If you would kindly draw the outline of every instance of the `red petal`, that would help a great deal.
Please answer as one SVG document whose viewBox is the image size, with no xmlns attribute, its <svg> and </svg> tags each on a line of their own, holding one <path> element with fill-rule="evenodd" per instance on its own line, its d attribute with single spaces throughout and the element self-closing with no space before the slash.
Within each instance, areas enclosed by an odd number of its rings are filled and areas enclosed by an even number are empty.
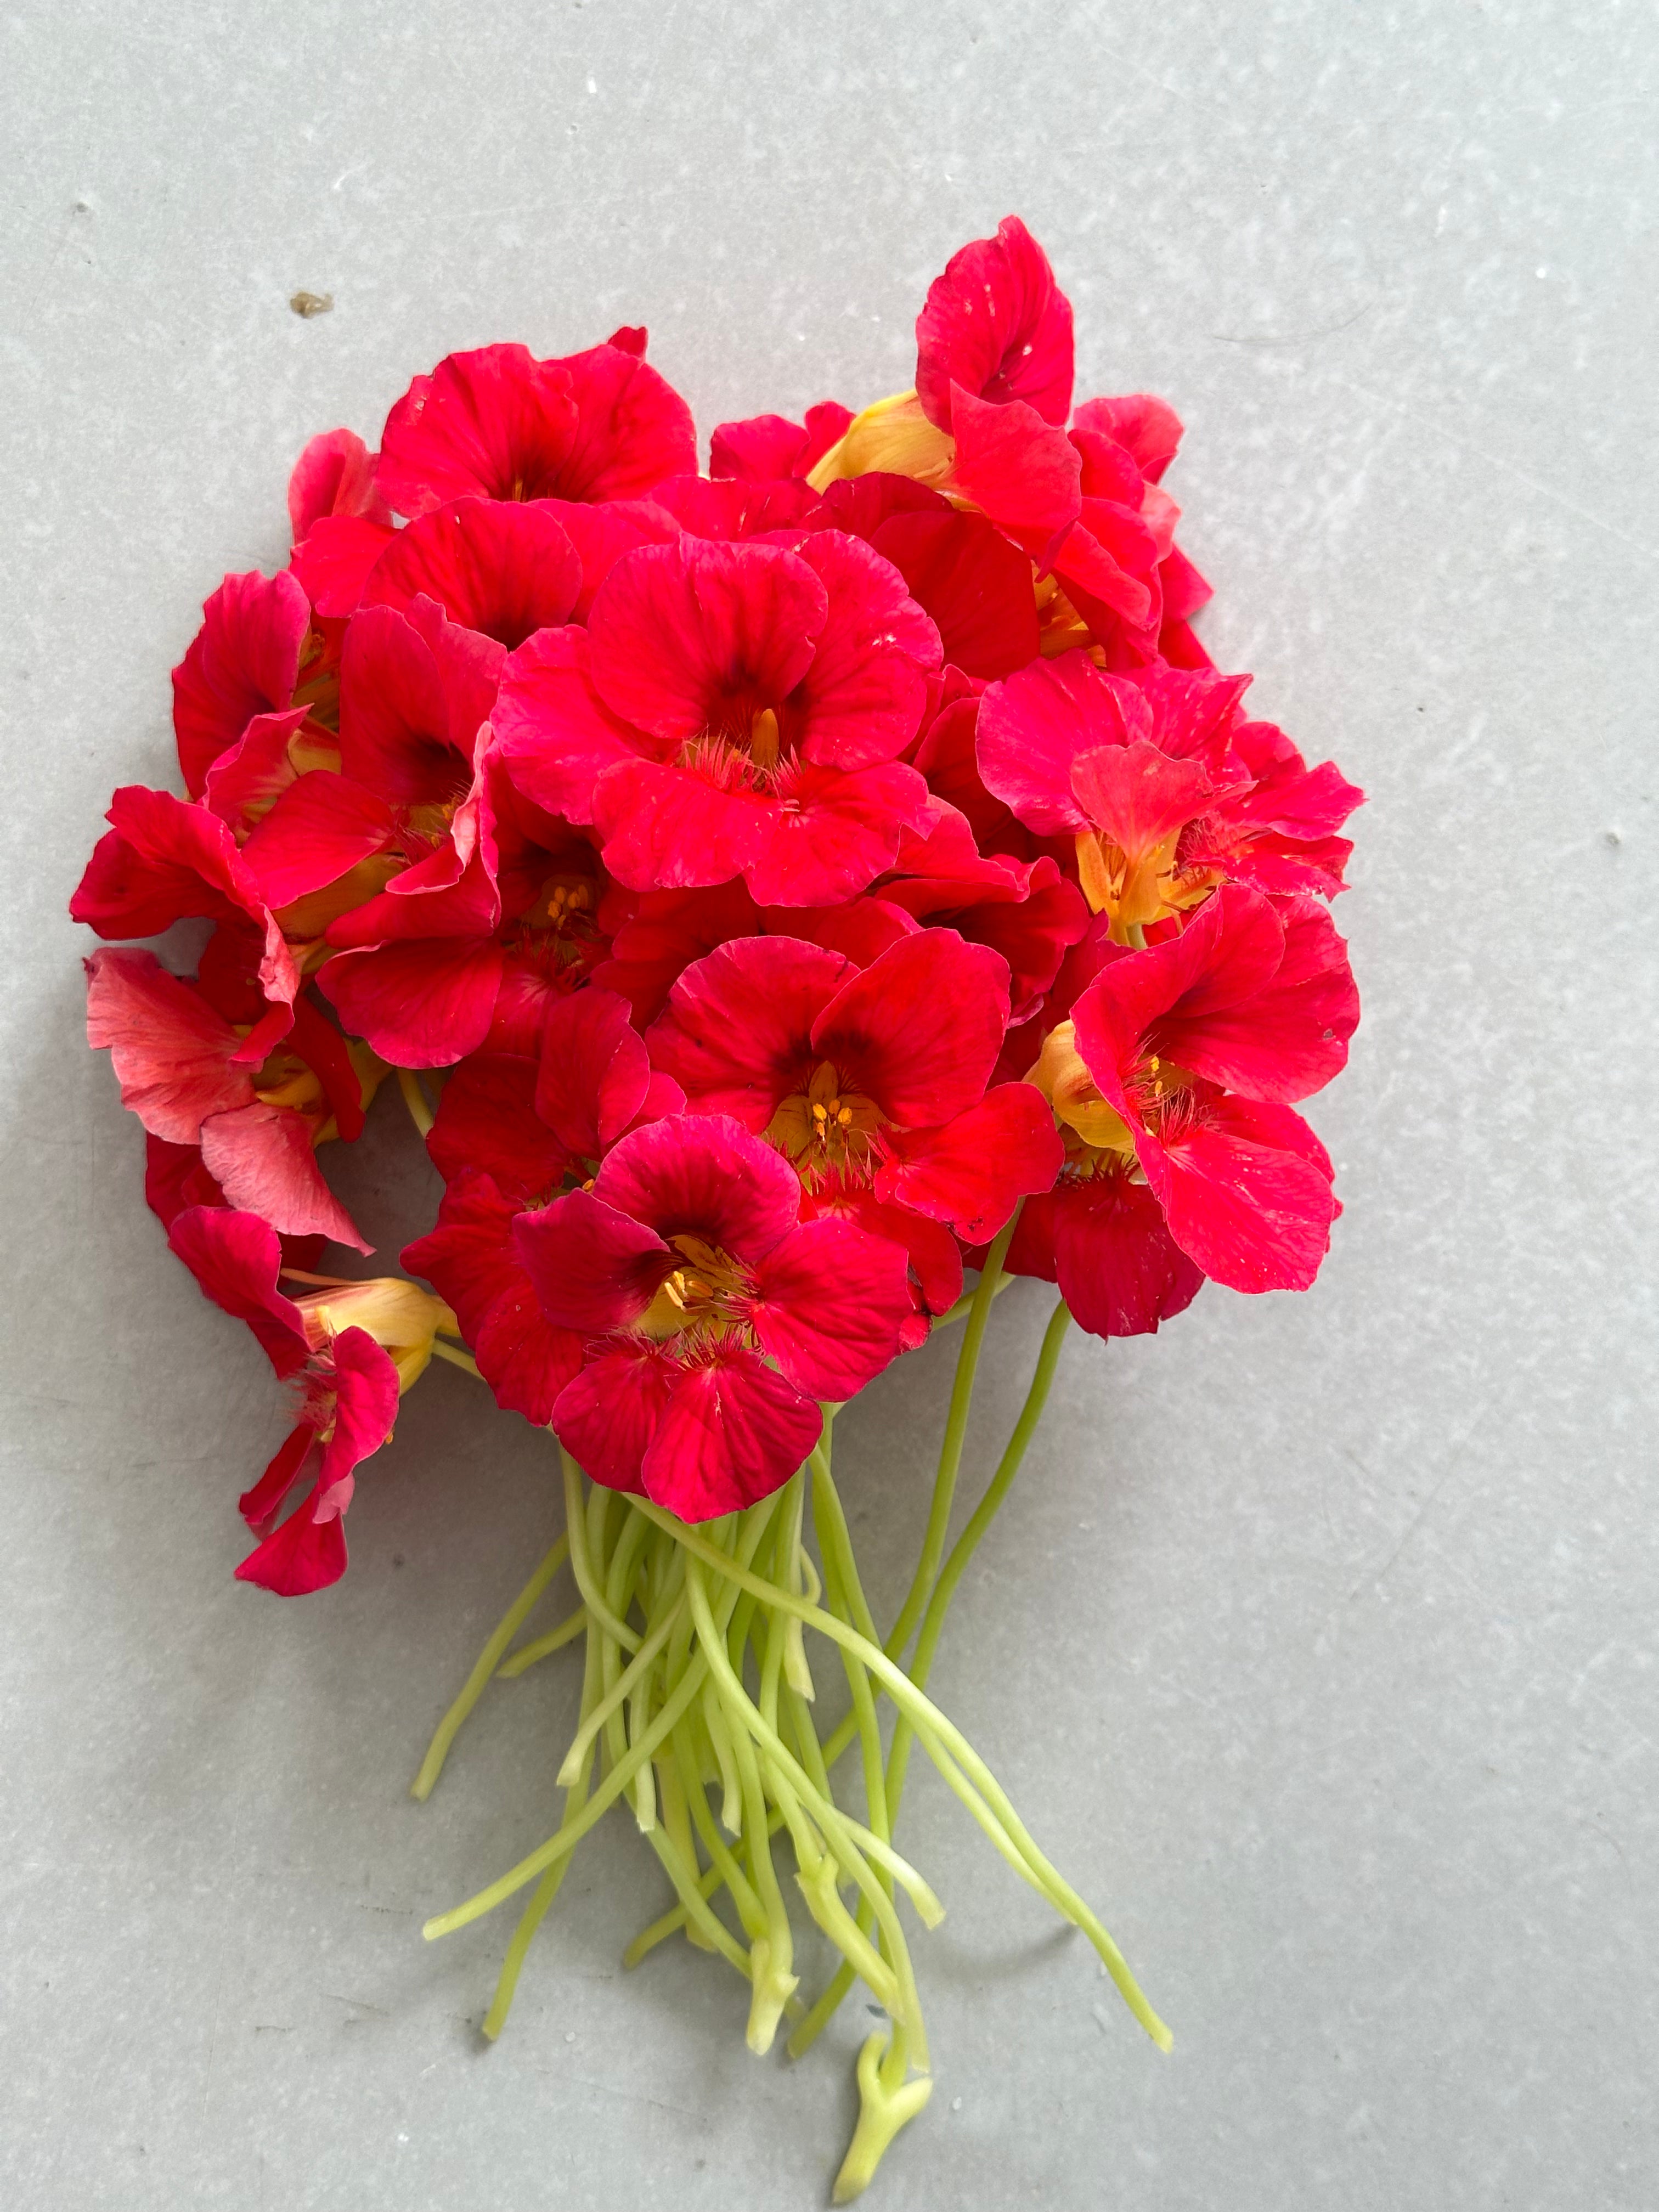
<svg viewBox="0 0 1659 2212">
<path fill-rule="evenodd" d="M 637 1128 L 623 1139 L 603 1163 L 594 1185 L 594 1196 L 667 1239 L 684 1233 L 701 1237 L 740 1262 L 753 1266 L 777 1245 L 798 1221 L 800 1192 L 795 1172 L 777 1152 L 725 1115 L 672 1117 Z"/>
<path fill-rule="evenodd" d="M 595 781 L 605 769 L 659 750 L 606 707 L 591 680 L 588 634 L 574 627 L 546 630 L 531 639 L 508 659 L 491 720 L 501 760 L 514 787 L 545 811 L 585 825 L 592 820 Z"/>
<path fill-rule="evenodd" d="M 780 1487 L 803 1462 L 823 1431 L 819 1408 L 749 1351 L 734 1346 L 706 1363 L 679 1370 L 641 1465 L 644 1487 L 653 1501 L 690 1522 L 746 1509 Z"/>
<path fill-rule="evenodd" d="M 337 952 L 319 973 L 318 985 L 339 1012 L 346 1029 L 395 1066 L 412 1067 L 449 1066 L 478 1048 L 488 1033 L 502 972 L 503 955 L 499 944 L 472 939 L 410 939 L 372 949 Z"/>
<path fill-rule="evenodd" d="M 672 1255 L 661 1236 L 592 1190 L 582 1189 L 556 1198 L 545 1208 L 520 1214 L 513 1226 L 513 1245 L 547 1319 L 556 1327 L 595 1336 L 632 1323 L 647 1310 L 672 1264 Z"/>
<path fill-rule="evenodd" d="M 782 1098 L 807 1084 L 816 1063 L 811 1043 L 813 1023 L 842 983 L 855 972 L 852 962 L 840 953 L 782 935 L 736 939 L 689 967 L 672 988 L 667 1010 L 649 1032 L 647 1042 L 653 1064 L 675 1078 L 694 1113 L 730 1115 L 757 1134 L 766 1128 Z"/>
<path fill-rule="evenodd" d="M 470 1174 L 446 1193 L 435 1230 L 403 1249 L 403 1267 L 428 1280 L 455 1310 L 462 1332 L 499 1403 L 542 1426 L 550 1421 L 558 1396 L 581 1366 L 583 1339 L 547 1322 L 513 1241 L 512 1226 L 520 1210 L 513 1200 L 502 1195 L 487 1174 Z"/>
<path fill-rule="evenodd" d="M 313 526 L 304 544 L 295 549 L 289 569 L 320 617 L 336 620 L 349 618 L 359 607 L 370 575 L 395 533 L 388 525 L 358 516 L 325 516 Z"/>
<path fill-rule="evenodd" d="M 236 1567 L 234 1577 L 285 1597 L 305 1595 L 337 1583 L 346 1571 L 347 1552 L 342 1522 L 337 1515 L 319 1522 L 313 1518 L 307 1502 L 301 1506 Z"/>
<path fill-rule="evenodd" d="M 471 1170 L 485 1171 L 504 1192 L 526 1199 L 546 1195 L 558 1188 L 570 1164 L 570 1153 L 534 1110 L 538 1063 L 526 1058 L 479 1054 L 456 1066 L 445 1083 L 433 1128 L 427 1139 L 428 1154 L 448 1184 Z M 446 1291 L 448 1302 L 460 1310 L 454 1297 Z"/>
<path fill-rule="evenodd" d="M 787 1235 L 756 1267 L 749 1320 L 762 1346 L 790 1380 L 813 1398 L 842 1401 L 854 1396 L 898 1356 L 901 1327 L 913 1312 L 906 1253 L 899 1244 L 870 1235 L 849 1220 L 819 1216 Z"/>
<path fill-rule="evenodd" d="M 191 1271 L 204 1293 L 224 1310 L 247 1323 L 282 1377 L 298 1372 L 310 1356 L 304 1321 L 299 1309 L 276 1288 L 283 1255 L 276 1235 L 270 1225 L 254 1213 L 195 1206 L 178 1213 L 168 1229 L 168 1245 Z"/>
<path fill-rule="evenodd" d="M 292 1430 L 257 1482 L 238 1498 L 238 1510 L 250 1527 L 259 1532 L 270 1522 L 301 1475 L 311 1449 L 317 1440 L 317 1430 L 308 1423 L 302 1423 Z"/>
<path fill-rule="evenodd" d="M 1052 1230 L 1059 1286 L 1080 1327 L 1101 1338 L 1148 1334 L 1191 1304 L 1204 1279 L 1201 1271 L 1173 1242 L 1152 1191 L 1122 1175 L 1108 1172 L 1080 1183 L 1065 1183 L 1054 1194 Z M 1032 1211 L 1029 1202 L 1021 1228 Z"/>
<path fill-rule="evenodd" d="M 989 688 L 980 702 L 976 743 L 979 769 L 987 788 L 1011 808 L 1019 820 L 1044 837 L 1073 833 L 1090 826 L 1073 786 L 1072 769 L 1078 757 L 1107 744 L 1126 744 L 1134 734 L 1126 721 L 1126 693 L 1078 650 L 1028 668 Z"/>
<path fill-rule="evenodd" d="M 271 908 L 278 909 L 339 879 L 361 861 L 386 848 L 397 835 L 396 823 L 382 799 L 349 777 L 320 769 L 302 775 L 286 790 L 253 831 L 242 850 L 242 859 Z"/>
<path fill-rule="evenodd" d="M 577 411 L 568 371 L 560 363 L 537 362 L 521 344 L 501 344 L 451 355 L 428 376 L 419 377 L 392 409 L 383 432 L 378 471 L 379 489 L 394 509 L 410 517 L 422 516 L 448 501 L 475 495 L 504 501 L 532 499 L 563 490 L 562 471 L 575 436 Z"/>
<path fill-rule="evenodd" d="M 1149 482 L 1158 483 L 1178 448 L 1183 429 L 1180 419 L 1166 402 L 1149 394 L 1091 399 L 1077 407 L 1075 421 L 1079 428 L 1102 433 L 1125 448 Z"/>
<path fill-rule="evenodd" d="M 799 763 L 780 784 L 781 804 L 773 819 L 771 836 L 744 867 L 750 894 L 760 906 L 821 906 L 841 903 L 860 892 L 896 863 L 902 834 L 926 821 L 933 804 L 924 781 L 915 770 L 897 761 L 848 773 Z"/>
<path fill-rule="evenodd" d="M 910 594 L 938 626 L 945 660 L 971 677 L 991 679 L 1005 677 L 1038 657 L 1040 636 L 1030 558 L 981 516 L 953 511 L 897 514 L 879 526 L 873 539 L 875 550 L 900 570 Z"/>
<path fill-rule="evenodd" d="M 645 1044 L 630 1024 L 628 1003 L 613 992 L 591 987 L 555 1003 L 548 1014 L 536 1092 L 536 1112 L 577 1158 L 598 1158 L 633 1122 L 645 1101 L 652 1072 Z"/>
<path fill-rule="evenodd" d="M 319 1516 L 328 1511 L 337 1516 L 349 1502 L 354 1469 L 391 1438 L 399 1398 L 398 1372 L 386 1352 L 363 1328 L 349 1326 L 334 1337 L 331 1347 L 335 1381 L 334 1426 L 325 1445 L 313 1511 Z"/>
<path fill-rule="evenodd" d="M 383 525 L 390 522 L 390 514 L 375 487 L 375 456 L 370 453 L 361 438 L 348 428 L 339 428 L 313 436 L 304 448 L 290 477 L 287 494 L 293 542 L 297 547 L 319 521 L 327 516 L 363 516 Z"/>
<path fill-rule="evenodd" d="M 1259 1119 L 1246 1122 L 1247 1135 L 1228 1128 L 1226 1102 L 1220 1102 L 1210 1124 L 1195 1127 L 1168 1146 L 1145 1133 L 1137 1131 L 1137 1150 L 1149 1184 L 1164 1207 L 1173 1238 L 1208 1276 L 1243 1292 L 1308 1288 L 1316 1276 L 1337 1210 L 1328 1176 L 1297 1151 L 1257 1140 L 1263 1129 Z M 1279 1109 L 1289 1122 L 1299 1120 L 1285 1108 Z"/>
<path fill-rule="evenodd" d="M 805 677 L 829 613 L 825 589 L 805 562 L 778 546 L 753 543 L 729 544 L 688 538 L 673 545 L 646 546 L 619 561 L 595 599 L 590 623 L 592 680 L 609 708 L 637 727 L 664 740 L 683 741 L 708 732 L 734 731 L 746 739 L 754 713 L 780 704 Z"/>
<path fill-rule="evenodd" d="M 949 1223 L 969 1245 L 982 1243 L 999 1233 L 1021 1196 L 1047 1192 L 1060 1170 L 1065 1152 L 1047 1101 L 1032 1085 L 1016 1082 L 993 1088 L 980 1102 L 939 1129 L 893 1133 L 890 1153 L 876 1176 L 876 1195 Z"/>
<path fill-rule="evenodd" d="M 604 865 L 621 884 L 635 890 L 709 888 L 758 867 L 782 813 L 776 799 L 744 787 L 727 788 L 690 769 L 632 758 L 605 769 L 592 789 L 592 821 L 602 839 Z"/>
<path fill-rule="evenodd" d="M 368 580 L 366 601 L 406 610 L 416 595 L 425 595 L 441 605 L 449 620 L 495 639 L 511 651 L 537 629 L 567 621 L 581 586 L 581 568 L 574 547 L 553 515 L 538 506 L 483 499 L 461 499 L 424 514 L 391 540 Z"/>
<path fill-rule="evenodd" d="M 605 1352 L 590 1363 L 564 1388 L 556 1402 L 552 1424 L 562 1443 L 596 1484 L 639 1495 L 642 1492 L 641 1463 L 665 1412 L 676 1371 L 669 1358 L 656 1347 L 641 1344 Z"/>
<path fill-rule="evenodd" d="M 202 803 L 235 831 L 250 830 L 294 782 L 297 775 L 290 757 L 289 741 L 307 719 L 308 710 L 301 707 L 254 717 L 238 742 L 218 757 L 208 772 Z"/>
<path fill-rule="evenodd" d="M 887 559 L 856 538 L 828 530 L 805 538 L 793 556 L 816 572 L 827 596 L 828 608 L 811 660 L 788 698 L 781 722 L 786 736 L 815 764 L 853 770 L 896 758 L 916 734 L 927 699 L 925 672 L 938 669 L 942 657 L 939 634 L 929 617 L 910 598 L 903 578 Z"/>
<path fill-rule="evenodd" d="M 1070 410 L 1073 368 L 1073 318 L 1070 304 L 1055 285 L 1049 261 L 1017 216 L 1002 221 L 994 239 L 975 240 L 958 251 L 931 287 L 916 325 L 918 349 L 916 387 L 927 418 L 942 428 L 951 426 L 951 389 L 953 384 L 991 402 L 1025 401 L 1048 422 L 1063 425 Z"/>
<path fill-rule="evenodd" d="M 204 605 L 204 626 L 173 674 L 175 730 L 180 765 L 191 797 L 199 797 L 213 760 L 239 739 L 253 716 L 289 708 L 297 678 L 301 648 L 309 627 L 311 613 L 302 588 L 285 572 L 271 578 L 252 572 L 228 577 Z"/>
<path fill-rule="evenodd" d="M 1050 428 L 1031 408 L 1015 400 L 999 406 L 974 398 L 957 386 L 953 394 L 951 425 L 956 446 L 951 483 L 1046 568 L 1081 513 L 1080 459 L 1061 430 Z"/>
<path fill-rule="evenodd" d="M 903 1127 L 930 1127 L 952 1119 L 978 1101 L 1000 1047 L 1008 1013 L 1006 962 L 986 947 L 967 945 L 952 931 L 929 928 L 902 941 L 843 986 L 817 1018 L 811 1036 L 814 1054 L 832 1060 L 849 1083 L 875 1100 L 890 1120 Z"/>
</svg>

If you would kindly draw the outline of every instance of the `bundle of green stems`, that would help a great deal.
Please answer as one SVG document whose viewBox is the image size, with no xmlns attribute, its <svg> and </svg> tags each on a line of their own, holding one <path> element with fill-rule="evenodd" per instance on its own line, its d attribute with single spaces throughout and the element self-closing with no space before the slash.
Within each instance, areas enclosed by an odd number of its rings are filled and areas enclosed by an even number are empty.
<svg viewBox="0 0 1659 2212">
<path fill-rule="evenodd" d="M 459 1728 L 494 1676 L 514 1677 L 568 1644 L 585 1649 L 580 1721 L 557 1776 L 565 1800 L 561 1825 L 537 1850 L 469 1900 L 426 1923 L 428 1939 L 452 1932 L 529 1889 L 483 2029 L 493 2039 L 504 2027 L 526 1953 L 582 1838 L 623 1797 L 678 1901 L 636 1937 L 623 1956 L 630 1968 L 675 1934 L 726 1960 L 750 1987 L 747 2042 L 763 2054 L 785 2021 L 789 2055 L 802 2056 L 860 1978 L 887 2015 L 857 2058 L 860 2117 L 833 2192 L 839 2204 L 864 2190 L 896 2133 L 927 2104 L 932 2085 L 927 2038 L 900 1900 L 931 1929 L 943 1916 L 934 1892 L 893 1844 L 911 1753 L 918 1743 L 997 1852 L 1065 1920 L 1084 1930 L 1140 2026 L 1162 2050 L 1170 2040 L 1101 1921 L 1042 1855 L 983 1760 L 925 1692 L 945 1619 L 963 1571 L 1007 1493 L 1043 1412 L 1070 1318 L 1063 1300 L 1053 1310 L 1024 1407 L 991 1481 L 947 1555 L 946 1545 L 977 1367 L 1013 1224 L 990 1249 L 977 1285 L 943 1321 L 966 1322 L 926 1531 L 908 1596 L 884 1639 L 868 1607 L 832 1469 L 833 1406 L 811 1457 L 783 1488 L 745 1512 L 692 1527 L 645 1499 L 592 1486 L 562 1451 L 567 1526 L 487 1642 L 466 1684 L 437 1730 L 412 1790 L 428 1796 Z M 842 1955 L 835 1974 L 810 2003 L 800 1995 L 780 1844 L 807 1913 Z M 845 1718 L 821 1738 L 806 1631 L 833 1646 L 851 1696 Z M 567 1565 L 581 1601 L 556 1627 L 510 1650 L 532 1609 Z M 863 1802 L 857 1815 L 837 1798 L 833 1777 L 855 1746 Z M 894 1709 L 884 1738 L 879 1700 Z M 806 1547 L 809 1512 L 818 1562 Z"/>
</svg>

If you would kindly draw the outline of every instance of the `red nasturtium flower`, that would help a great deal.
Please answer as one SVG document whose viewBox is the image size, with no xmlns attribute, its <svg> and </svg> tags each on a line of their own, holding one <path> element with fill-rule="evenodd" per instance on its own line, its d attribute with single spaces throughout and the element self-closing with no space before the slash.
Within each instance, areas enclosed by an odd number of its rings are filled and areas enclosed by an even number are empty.
<svg viewBox="0 0 1659 2212">
<path fill-rule="evenodd" d="M 756 541 L 732 544 L 687 537 L 676 544 L 641 548 L 618 561 L 595 597 L 587 629 L 554 630 L 530 641 L 507 665 L 494 720 L 507 774 L 537 806 L 593 829 L 608 872 L 633 890 L 718 885 L 741 876 L 760 904 L 819 905 L 853 896 L 895 861 L 901 830 L 923 821 L 929 798 L 922 779 L 897 758 L 915 736 L 927 703 L 927 676 L 939 664 L 939 636 L 892 567 L 857 540 L 820 532 L 790 547 Z"/>
<path fill-rule="evenodd" d="M 805 1460 L 821 1432 L 818 1401 L 854 1395 L 894 1358 L 910 1304 L 903 1251 L 843 1220 L 800 1220 L 800 1186 L 787 1161 L 726 1115 L 670 1117 L 633 1131 L 608 1154 L 592 1183 L 520 1218 L 513 1234 L 547 1319 L 585 1337 L 586 1362 L 554 1407 L 554 1429 L 596 1482 L 646 1494 L 690 1521 L 743 1509 L 777 1488 Z"/>
<path fill-rule="evenodd" d="M 1322 905 L 1300 899 L 1281 909 L 1243 885 L 1226 885 L 1202 905 L 1182 935 L 1111 962 L 1077 1001 L 1073 1020 L 1050 1033 L 1036 1076 L 1081 1152 L 1104 1156 L 1115 1171 L 1133 1161 L 1165 1214 L 1170 1237 L 1208 1277 L 1244 1291 L 1307 1287 L 1316 1273 L 1337 1210 L 1328 1155 L 1290 1104 L 1322 1086 L 1343 1065 L 1359 1008 L 1343 947 Z"/>
<path fill-rule="evenodd" d="M 204 1295 L 249 1326 L 280 1378 L 298 1381 L 302 1392 L 297 1421 L 263 1474 L 240 1500 L 240 1510 L 262 1540 L 235 1571 L 240 1577 L 289 1595 L 321 1588 L 338 1579 L 347 1565 L 342 1518 L 354 1492 L 355 1469 L 390 1437 L 400 1395 L 424 1371 L 435 1334 L 455 1332 L 455 1317 L 442 1303 L 409 1281 L 393 1279 L 335 1285 L 292 1300 L 279 1290 L 282 1255 L 276 1233 L 256 1213 L 196 1206 L 177 1215 L 169 1230 L 169 1244 L 194 1273 Z M 276 1520 L 285 1501 L 309 1474 L 314 1477 L 309 1495 L 285 1521 Z"/>
<path fill-rule="evenodd" d="M 939 927 L 902 936 L 862 969 L 842 953 L 782 936 L 734 939 L 685 969 L 647 1038 L 653 1062 L 682 1086 L 690 1112 L 730 1115 L 775 1146 L 795 1168 L 812 1212 L 854 1221 L 905 1246 L 916 1275 L 920 1311 L 937 1315 L 960 1293 L 963 1265 L 952 1230 L 974 1244 L 999 1232 L 1023 1194 L 1048 1188 L 1060 1164 L 1060 1146 L 1040 1095 L 1024 1083 L 986 1088 L 1001 1046 L 1008 1017 L 1008 965 L 998 953 Z M 906 1331 L 907 1343 L 926 1335 L 926 1322 Z"/>
</svg>

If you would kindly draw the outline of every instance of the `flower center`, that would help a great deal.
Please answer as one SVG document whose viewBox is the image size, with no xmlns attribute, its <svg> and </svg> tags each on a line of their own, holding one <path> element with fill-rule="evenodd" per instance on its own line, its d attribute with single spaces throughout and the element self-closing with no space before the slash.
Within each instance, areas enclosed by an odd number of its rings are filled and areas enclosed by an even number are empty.
<svg viewBox="0 0 1659 2212">
<path fill-rule="evenodd" d="M 702 1237 L 688 1232 L 668 1239 L 678 1260 L 660 1283 L 649 1307 L 634 1326 L 638 1332 L 659 1340 L 690 1334 L 702 1338 L 726 1333 L 742 1326 L 742 1303 L 749 1291 L 746 1272 L 725 1252 Z"/>
<path fill-rule="evenodd" d="M 865 1180 L 872 1174 L 881 1151 L 880 1133 L 884 1119 L 875 1102 L 845 1083 L 832 1062 L 820 1061 L 805 1089 L 782 1100 L 766 1131 L 767 1137 L 789 1157 L 809 1188 L 827 1178 Z"/>
</svg>

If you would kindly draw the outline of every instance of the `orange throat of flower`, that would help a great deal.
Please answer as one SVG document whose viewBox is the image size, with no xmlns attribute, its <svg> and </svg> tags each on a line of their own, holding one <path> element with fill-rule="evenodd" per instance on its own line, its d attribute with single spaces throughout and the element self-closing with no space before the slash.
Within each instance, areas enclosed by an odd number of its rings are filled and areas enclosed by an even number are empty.
<svg viewBox="0 0 1659 2212">
<path fill-rule="evenodd" d="M 829 1179 L 860 1183 L 870 1178 L 881 1150 L 880 1133 L 884 1118 L 871 1098 L 846 1085 L 834 1064 L 823 1060 L 817 1066 L 805 1089 L 791 1094 L 780 1103 L 765 1133 L 790 1158 L 809 1189 Z"/>
</svg>

